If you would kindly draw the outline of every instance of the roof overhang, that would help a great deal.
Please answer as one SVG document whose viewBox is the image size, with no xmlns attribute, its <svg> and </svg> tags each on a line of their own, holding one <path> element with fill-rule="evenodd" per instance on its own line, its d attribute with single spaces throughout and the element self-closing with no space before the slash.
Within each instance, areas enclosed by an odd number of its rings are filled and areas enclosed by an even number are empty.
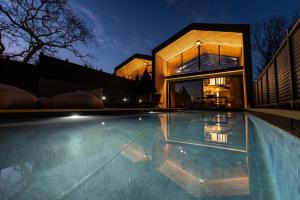
<svg viewBox="0 0 300 200">
<path fill-rule="evenodd" d="M 250 29 L 250 25 L 244 24 L 200 24 L 191 24 L 186 27 L 169 39 L 162 43 L 153 50 L 153 55 L 158 55 L 165 60 L 167 60 L 194 46 L 196 41 L 199 40 L 204 43 L 213 44 L 232 46 L 239 47 L 243 47 L 243 37 L 244 33 L 249 33 Z"/>
<path fill-rule="evenodd" d="M 144 60 L 142 61 L 146 60 L 152 62 L 152 56 L 148 55 L 140 54 L 134 54 L 116 67 L 114 69 L 115 72 L 120 69 L 129 64 L 133 61 L 136 60 Z"/>
</svg>

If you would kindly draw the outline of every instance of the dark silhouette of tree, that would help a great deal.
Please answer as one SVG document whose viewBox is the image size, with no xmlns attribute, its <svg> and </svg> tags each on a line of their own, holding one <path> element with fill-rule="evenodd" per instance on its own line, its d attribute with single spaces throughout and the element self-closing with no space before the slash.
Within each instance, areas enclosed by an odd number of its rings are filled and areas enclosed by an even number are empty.
<svg viewBox="0 0 300 200">
<path fill-rule="evenodd" d="M 0 18 L 3 24 L 7 25 L 8 29 L 1 30 L 1 36 L 6 35 L 10 36 L 6 39 L 14 39 L 23 44 L 23 48 L 18 53 L 7 53 L 7 57 L 17 58 L 21 59 L 25 62 L 29 62 L 36 55 L 40 52 L 50 55 L 54 55 L 57 51 L 57 49 L 65 49 L 72 52 L 77 57 L 83 58 L 88 55 L 81 54 L 75 46 L 79 44 L 86 44 L 94 39 L 91 32 L 86 26 L 72 10 L 68 0 L 0 0 Z M 4 45 L 3 42 L 0 44 Z"/>
<path fill-rule="evenodd" d="M 251 28 L 252 44 L 252 48 L 256 53 L 258 61 L 259 66 L 256 66 L 256 75 L 259 75 L 272 58 L 273 56 L 279 48 L 281 44 L 286 37 L 289 27 L 299 19 L 300 15 L 299 9 L 296 9 L 291 17 L 291 18 L 284 16 L 275 16 L 265 19 L 256 22 Z"/>
<path fill-rule="evenodd" d="M 275 16 L 270 18 L 261 20 L 262 21 L 257 21 L 252 27 L 252 49 L 258 53 L 258 59 L 260 67 L 257 70 L 258 74 L 259 73 L 263 70 L 265 65 L 269 62 L 274 54 L 280 46 L 282 42 L 286 35 L 287 27 L 288 29 L 287 22 L 287 18 L 283 16 Z"/>
<path fill-rule="evenodd" d="M 141 81 L 138 75 L 138 73 L 135 78 L 135 90 L 137 94 L 141 93 Z"/>
<path fill-rule="evenodd" d="M 145 69 L 141 78 L 141 87 L 142 91 L 140 92 L 145 93 L 155 93 L 156 91 L 156 89 L 155 89 L 153 81 L 150 76 L 147 69 Z"/>
<path fill-rule="evenodd" d="M 6 48 L 5 47 L 3 39 L 4 41 L 4 32 L 8 30 L 9 26 L 8 25 L 5 21 L 5 20 L 1 18 L 1 14 L 0 17 L 0 57 L 2 56 Z"/>
</svg>

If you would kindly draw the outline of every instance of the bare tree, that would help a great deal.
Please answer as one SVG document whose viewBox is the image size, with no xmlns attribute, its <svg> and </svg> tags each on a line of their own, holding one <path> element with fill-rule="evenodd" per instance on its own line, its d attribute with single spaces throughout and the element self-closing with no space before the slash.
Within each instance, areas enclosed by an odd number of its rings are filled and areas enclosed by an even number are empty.
<svg viewBox="0 0 300 200">
<path fill-rule="evenodd" d="M 265 19 L 256 22 L 251 28 L 252 44 L 252 48 L 256 53 L 257 58 L 258 62 L 258 66 L 256 66 L 256 75 L 259 75 L 263 70 L 265 66 L 269 63 L 273 56 L 279 48 L 284 39 L 286 38 L 287 32 L 300 17 L 300 9 L 295 9 L 293 13 L 290 17 L 280 16 L 275 16 Z"/>
<path fill-rule="evenodd" d="M 262 21 L 258 21 L 251 27 L 252 41 L 252 49 L 257 52 L 258 59 L 259 63 L 259 67 L 257 69 L 257 73 L 259 73 L 263 70 L 265 65 L 272 59 L 273 54 L 277 51 L 286 35 L 286 33 L 288 26 L 288 21 L 286 17 L 282 16 L 275 16 L 270 18 L 261 20 Z"/>
<path fill-rule="evenodd" d="M 5 50 L 4 39 L 3 40 L 4 36 L 4 33 L 8 28 L 7 24 L 0 18 L 0 57 L 2 56 Z"/>
<path fill-rule="evenodd" d="M 80 53 L 76 47 L 79 44 L 86 44 L 94 39 L 90 31 L 86 26 L 72 10 L 69 4 L 68 0 L 0 0 L 0 13 L 1 19 L 5 20 L 3 23 L 7 24 L 9 28 L 3 31 L 7 35 L 9 39 L 17 40 L 26 46 L 17 53 L 8 53 L 8 57 L 20 58 L 25 62 L 29 62 L 39 51 L 49 55 L 54 55 L 58 49 L 65 49 L 71 51 L 76 56 L 82 58 L 86 56 Z"/>
</svg>

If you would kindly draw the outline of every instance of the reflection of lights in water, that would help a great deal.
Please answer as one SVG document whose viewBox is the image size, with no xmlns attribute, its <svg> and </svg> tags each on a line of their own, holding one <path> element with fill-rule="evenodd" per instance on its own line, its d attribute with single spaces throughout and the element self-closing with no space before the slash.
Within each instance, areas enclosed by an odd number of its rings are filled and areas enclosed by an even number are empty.
<svg viewBox="0 0 300 200">
<path fill-rule="evenodd" d="M 80 115 L 75 113 L 73 114 L 68 118 L 74 119 L 76 119 L 80 118 Z"/>
<path fill-rule="evenodd" d="M 105 125 L 105 122 L 102 122 L 101 125 Z"/>
<path fill-rule="evenodd" d="M 228 141 L 228 134 L 224 133 L 225 134 L 221 133 L 207 133 L 209 134 L 209 138 L 208 138 L 210 141 L 223 143 L 227 143 Z"/>
<path fill-rule="evenodd" d="M 200 184 L 201 183 L 204 183 L 204 179 L 199 179 Z"/>
<path fill-rule="evenodd" d="M 143 120 L 142 119 L 142 117 L 139 117 L 139 121 Z"/>
</svg>

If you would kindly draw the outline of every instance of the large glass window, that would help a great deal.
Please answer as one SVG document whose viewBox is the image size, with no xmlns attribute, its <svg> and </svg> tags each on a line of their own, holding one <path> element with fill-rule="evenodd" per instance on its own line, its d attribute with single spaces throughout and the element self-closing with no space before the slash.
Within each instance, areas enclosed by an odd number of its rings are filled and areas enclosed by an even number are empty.
<svg viewBox="0 0 300 200">
<path fill-rule="evenodd" d="M 191 81 L 185 81 L 173 82 L 169 83 L 169 107 L 176 108 L 199 107 L 199 104 L 201 104 L 202 98 L 202 80 L 193 80 Z"/>
<path fill-rule="evenodd" d="M 226 68 L 239 66 L 241 65 L 240 63 L 242 51 L 242 48 L 240 47 L 224 46 L 220 46 L 220 64 L 222 68 Z"/>
<path fill-rule="evenodd" d="M 230 77 L 218 77 L 206 79 L 203 80 L 203 105 L 204 107 L 231 108 L 242 108 L 243 106 L 243 90 L 242 77 L 240 76 L 234 76 Z"/>
<path fill-rule="evenodd" d="M 178 55 L 173 58 L 167 62 L 167 74 L 170 75 L 178 74 L 182 73 L 182 64 L 181 55 L 182 54 Z"/>
<path fill-rule="evenodd" d="M 234 76 L 230 77 L 214 77 L 206 79 L 185 81 L 171 82 L 169 84 L 169 107 L 174 108 L 182 107 L 187 108 L 197 108 L 201 107 L 208 108 L 242 108 L 244 99 L 243 94 L 243 84 L 241 76 Z"/>
<path fill-rule="evenodd" d="M 182 54 L 183 56 L 183 73 L 191 73 L 199 71 L 198 51 L 198 47 L 194 47 L 186 51 Z"/>
<path fill-rule="evenodd" d="M 167 62 L 167 66 L 168 76 L 180 74 L 185 74 L 204 71 L 210 71 L 218 69 L 234 67 L 241 66 L 241 62 L 242 48 L 240 47 L 227 46 L 223 46 L 212 44 L 204 44 L 199 47 L 195 46 L 187 50 L 171 59 Z"/>
<path fill-rule="evenodd" d="M 213 45 L 208 44 L 201 46 L 200 66 L 200 71 L 207 71 L 217 69 L 219 68 L 219 46 L 217 45 Z"/>
</svg>

